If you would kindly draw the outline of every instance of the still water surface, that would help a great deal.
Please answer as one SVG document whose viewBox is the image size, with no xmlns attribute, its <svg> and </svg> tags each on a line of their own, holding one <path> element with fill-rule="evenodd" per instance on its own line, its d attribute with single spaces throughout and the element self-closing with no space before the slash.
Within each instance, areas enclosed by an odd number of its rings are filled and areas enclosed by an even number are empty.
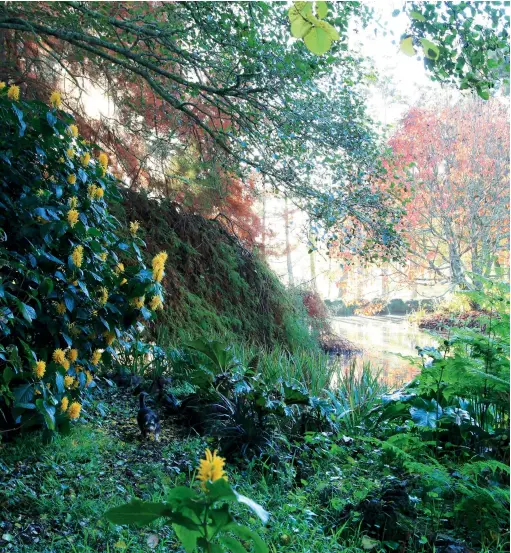
<svg viewBox="0 0 511 553">
<path fill-rule="evenodd" d="M 382 376 L 386 383 L 392 387 L 396 387 L 409 381 L 419 372 L 419 368 L 411 365 L 409 361 L 401 358 L 397 354 L 412 356 L 418 358 L 416 347 L 432 346 L 436 344 L 435 338 L 426 333 L 421 331 L 414 325 L 409 324 L 404 316 L 362 316 L 336 317 L 332 319 L 332 328 L 335 333 L 349 340 L 363 351 L 355 356 L 365 361 L 370 361 L 371 365 L 382 369 Z M 349 359 L 342 359 L 341 363 L 348 365 Z"/>
</svg>

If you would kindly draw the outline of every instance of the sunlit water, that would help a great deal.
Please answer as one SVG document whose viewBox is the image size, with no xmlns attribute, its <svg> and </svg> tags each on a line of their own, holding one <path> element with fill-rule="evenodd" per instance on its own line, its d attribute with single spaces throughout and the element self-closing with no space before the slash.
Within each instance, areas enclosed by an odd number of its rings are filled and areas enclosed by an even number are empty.
<svg viewBox="0 0 511 553">
<path fill-rule="evenodd" d="M 405 317 L 395 316 L 352 316 L 348 317 L 336 317 L 332 319 L 332 327 L 334 332 L 340 336 L 349 340 L 363 351 L 353 356 L 363 361 L 370 361 L 372 366 L 381 368 L 384 381 L 391 387 L 396 387 L 409 381 L 419 372 L 419 368 L 412 365 L 408 360 L 400 358 L 398 354 L 418 358 L 416 347 L 432 346 L 436 344 L 435 338 L 426 333 L 421 331 L 415 326 L 408 323 Z M 342 356 L 339 361 L 342 365 L 348 366 L 350 359 Z"/>
</svg>

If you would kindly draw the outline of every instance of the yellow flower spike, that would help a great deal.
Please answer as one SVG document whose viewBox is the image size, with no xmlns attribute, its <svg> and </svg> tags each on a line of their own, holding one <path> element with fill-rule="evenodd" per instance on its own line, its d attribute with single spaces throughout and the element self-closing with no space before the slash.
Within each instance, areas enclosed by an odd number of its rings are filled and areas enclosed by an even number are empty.
<svg viewBox="0 0 511 553">
<path fill-rule="evenodd" d="M 67 375 L 64 378 L 64 384 L 67 389 L 71 388 L 73 385 L 75 381 L 75 378 L 71 376 Z"/>
<path fill-rule="evenodd" d="M 61 315 L 65 314 L 67 309 L 65 303 L 63 302 L 54 302 L 55 308 L 55 309 L 59 315 Z"/>
<path fill-rule="evenodd" d="M 74 185 L 76 182 L 76 175 L 72 174 L 69 174 L 67 178 L 67 182 L 72 185 Z"/>
<path fill-rule="evenodd" d="M 73 157 L 74 159 L 75 152 L 73 148 L 69 148 L 66 152 L 67 156 L 72 159 Z"/>
<path fill-rule="evenodd" d="M 103 198 L 104 196 L 104 189 L 98 186 L 95 191 L 95 199 L 99 200 Z"/>
<path fill-rule="evenodd" d="M 36 191 L 36 195 L 40 197 L 43 195 L 44 195 L 44 190 L 40 188 Z"/>
<path fill-rule="evenodd" d="M 88 387 L 91 383 L 93 380 L 93 376 L 89 370 L 85 371 L 86 377 L 86 387 Z"/>
<path fill-rule="evenodd" d="M 140 309 L 144 306 L 145 300 L 145 296 L 143 296 L 141 297 L 133 298 L 130 302 L 131 305 L 136 308 Z"/>
<path fill-rule="evenodd" d="M 36 365 L 34 368 L 34 373 L 36 377 L 40 379 L 44 376 L 46 369 L 46 363 L 43 361 L 37 361 Z"/>
<path fill-rule="evenodd" d="M 89 165 L 91 158 L 90 154 L 87 151 L 80 159 L 82 166 L 86 167 Z"/>
<path fill-rule="evenodd" d="M 61 412 L 66 412 L 68 408 L 69 404 L 69 399 L 66 397 L 68 396 L 64 396 L 61 401 L 61 407 L 60 405 Z"/>
<path fill-rule="evenodd" d="M 61 365 L 63 365 L 63 364 L 66 360 L 65 351 L 60 348 L 58 348 L 53 352 L 52 357 L 53 361 Z"/>
<path fill-rule="evenodd" d="M 97 366 L 99 363 L 101 359 L 102 353 L 100 350 L 95 350 L 93 353 L 91 360 L 91 364 L 95 366 Z"/>
<path fill-rule="evenodd" d="M 68 126 L 68 132 L 71 136 L 76 137 L 78 136 L 78 127 L 75 125 L 73 124 Z"/>
<path fill-rule="evenodd" d="M 197 475 L 197 479 L 202 482 L 202 486 L 205 490 L 205 485 L 207 481 L 214 482 L 220 479 L 227 480 L 227 473 L 223 470 L 225 463 L 225 459 L 217 455 L 217 449 L 212 454 L 208 447 L 205 452 L 205 459 L 201 459 Z"/>
<path fill-rule="evenodd" d="M 72 255 L 72 260 L 74 264 L 77 268 L 80 268 L 82 264 L 83 260 L 83 246 L 79 245 L 74 248 Z"/>
<path fill-rule="evenodd" d="M 135 237 L 139 228 L 140 224 L 138 221 L 132 221 L 130 224 L 129 229 L 130 227 L 130 233 L 131 233 L 133 237 Z"/>
<path fill-rule="evenodd" d="M 99 299 L 98 300 L 101 305 L 105 305 L 107 303 L 109 295 L 108 290 L 106 287 L 102 287 L 100 290 L 100 292 L 101 294 Z"/>
<path fill-rule="evenodd" d="M 163 309 L 163 304 L 162 300 L 160 296 L 157 295 L 152 297 L 149 304 L 150 308 L 154 311 L 159 309 Z"/>
<path fill-rule="evenodd" d="M 119 262 L 114 269 L 114 271 L 116 274 L 120 274 L 124 272 L 125 268 L 124 264 L 120 262 Z"/>
<path fill-rule="evenodd" d="M 101 152 L 98 157 L 98 159 L 99 165 L 105 169 L 108 167 L 108 157 L 106 153 L 105 152 Z"/>
<path fill-rule="evenodd" d="M 163 278 L 164 274 L 164 268 L 168 255 L 166 252 L 161 252 L 155 256 L 152 261 L 153 274 L 153 278 L 156 282 L 160 282 Z"/>
<path fill-rule="evenodd" d="M 13 84 L 9 88 L 7 93 L 7 97 L 11 100 L 18 101 L 20 96 L 20 87 Z"/>
<path fill-rule="evenodd" d="M 70 363 L 68 359 L 65 359 L 61 364 L 63 368 L 65 368 L 67 371 L 70 367 Z"/>
<path fill-rule="evenodd" d="M 106 331 L 103 335 L 105 339 L 107 346 L 110 346 L 114 341 L 116 337 L 115 333 L 113 332 Z"/>
<path fill-rule="evenodd" d="M 50 96 L 49 101 L 50 101 L 50 105 L 55 108 L 59 108 L 61 105 L 61 94 L 57 91 L 53 91 Z"/>
<path fill-rule="evenodd" d="M 67 220 L 70 226 L 73 227 L 78 222 L 79 218 L 79 212 L 75 209 L 71 209 L 70 211 L 69 209 L 67 216 Z"/>
<path fill-rule="evenodd" d="M 77 359 L 78 357 L 78 350 L 76 349 L 69 349 L 71 350 L 67 351 L 67 358 L 68 358 L 70 362 L 74 363 Z"/>
<path fill-rule="evenodd" d="M 75 209 L 78 205 L 78 199 L 76 196 L 72 196 L 74 197 L 69 198 L 68 202 L 69 206 L 71 209 Z"/>
<path fill-rule="evenodd" d="M 81 404 L 75 401 L 70 404 L 68 411 L 68 415 L 70 419 L 78 419 L 80 415 L 81 408 Z"/>
<path fill-rule="evenodd" d="M 0 90 L 2 90 L 6 87 L 6 83 L 2 81 L 0 83 Z"/>
<path fill-rule="evenodd" d="M 100 257 L 102 261 L 106 261 L 106 260 L 108 256 L 108 252 L 103 252 L 98 256 Z"/>
</svg>

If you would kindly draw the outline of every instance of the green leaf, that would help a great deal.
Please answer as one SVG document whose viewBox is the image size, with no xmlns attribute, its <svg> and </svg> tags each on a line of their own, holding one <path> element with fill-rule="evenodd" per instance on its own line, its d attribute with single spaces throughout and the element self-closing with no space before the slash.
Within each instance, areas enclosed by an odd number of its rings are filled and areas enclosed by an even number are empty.
<svg viewBox="0 0 511 553">
<path fill-rule="evenodd" d="M 488 100 L 490 96 L 489 91 L 487 88 L 477 87 L 477 93 L 482 99 L 487 100 Z"/>
<path fill-rule="evenodd" d="M 55 430 L 55 407 L 49 404 L 42 399 L 36 399 L 36 405 L 38 410 L 43 416 L 45 420 L 47 427 L 51 430 Z"/>
<path fill-rule="evenodd" d="M 331 46 L 332 40 L 327 32 L 321 28 L 315 26 L 304 38 L 305 45 L 311 52 L 316 54 L 321 55 L 328 51 Z"/>
<path fill-rule="evenodd" d="M 181 542 L 186 552 L 187 553 L 192 553 L 195 551 L 197 544 L 197 540 L 201 535 L 201 533 L 197 531 L 192 531 L 188 529 L 177 524 L 172 524 L 173 528 L 178 538 Z"/>
<path fill-rule="evenodd" d="M 228 551 L 230 551 L 233 553 L 247 553 L 247 550 L 242 546 L 240 542 L 233 538 L 228 536 L 222 536 L 220 539 L 223 545 L 227 547 Z"/>
<path fill-rule="evenodd" d="M 434 399 L 430 400 L 420 398 L 414 402 L 414 406 L 410 410 L 411 417 L 416 425 L 429 428 L 436 428 L 438 419 L 442 416 L 443 411 L 441 407 Z"/>
<path fill-rule="evenodd" d="M 130 503 L 108 510 L 105 514 L 106 519 L 115 524 L 124 525 L 132 525 L 141 526 L 146 525 L 155 520 L 171 512 L 171 510 L 168 505 L 161 503 L 144 502 L 134 498 Z"/>
<path fill-rule="evenodd" d="M 7 384 L 11 381 L 15 374 L 11 367 L 8 366 L 4 368 L 3 373 L 3 380 L 5 384 Z"/>
<path fill-rule="evenodd" d="M 230 524 L 233 520 L 230 514 L 228 505 L 224 504 L 222 507 L 215 509 L 209 509 L 209 516 L 211 517 L 212 523 L 208 525 L 211 529 L 210 535 L 213 535 L 226 526 Z"/>
<path fill-rule="evenodd" d="M 179 486 L 172 489 L 166 496 L 167 501 L 190 499 L 198 497 L 197 492 L 188 487 L 183 486 Z"/>
<path fill-rule="evenodd" d="M 423 47 L 424 54 L 430 59 L 435 60 L 439 59 L 440 51 L 437 45 L 430 41 L 424 38 L 421 38 L 420 41 Z"/>
<path fill-rule="evenodd" d="M 401 40 L 400 44 L 400 48 L 402 52 L 408 56 L 412 57 L 416 55 L 416 51 L 413 45 L 413 40 L 411 36 L 408 36 Z"/>
<path fill-rule="evenodd" d="M 254 553 L 268 553 L 269 550 L 268 547 L 258 534 L 254 531 L 245 526 L 237 524 L 231 524 L 228 528 L 228 530 L 240 538 L 246 540 L 251 540 L 254 545 Z"/>
<path fill-rule="evenodd" d="M 318 18 L 323 19 L 327 16 L 328 12 L 328 5 L 326 1 L 320 0 L 318 1 L 317 1 L 315 5 L 316 7 L 316 14 Z"/>
<path fill-rule="evenodd" d="M 21 314 L 26 321 L 32 324 L 32 320 L 36 318 L 36 311 L 31 307 L 23 302 L 17 301 L 17 304 Z"/>
<path fill-rule="evenodd" d="M 214 501 L 222 499 L 228 501 L 232 501 L 237 500 L 237 495 L 228 483 L 227 481 L 221 478 L 213 482 L 206 482 L 206 487 L 208 491 L 208 498 L 212 501 Z"/>
<path fill-rule="evenodd" d="M 311 30 L 312 24 L 300 17 L 293 21 L 291 25 L 291 33 L 293 37 L 298 38 L 302 38 Z"/>
<path fill-rule="evenodd" d="M 426 18 L 419 12 L 415 11 L 411 11 L 408 15 L 413 19 L 414 19 L 421 22 L 425 22 L 426 20 Z"/>
<path fill-rule="evenodd" d="M 33 386 L 31 383 L 27 383 L 20 386 L 14 389 L 13 392 L 16 404 L 29 403 L 32 399 L 34 395 Z"/>
</svg>

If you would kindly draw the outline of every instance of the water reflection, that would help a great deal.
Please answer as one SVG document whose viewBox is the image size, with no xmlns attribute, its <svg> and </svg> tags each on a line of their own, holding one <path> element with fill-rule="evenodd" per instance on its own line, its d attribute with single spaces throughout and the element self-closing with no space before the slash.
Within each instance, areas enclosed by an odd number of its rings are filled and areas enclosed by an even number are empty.
<svg viewBox="0 0 511 553">
<path fill-rule="evenodd" d="M 419 330 L 416 326 L 410 325 L 404 317 L 394 316 L 377 316 L 371 317 L 357 316 L 337 317 L 332 319 L 332 327 L 335 333 L 349 340 L 362 349 L 362 353 L 358 355 L 361 359 L 370 361 L 372 365 L 382 368 L 382 375 L 386 383 L 393 388 L 410 381 L 420 370 L 395 354 L 408 355 L 417 357 L 417 346 L 421 347 L 435 345 L 436 341 L 429 335 Z M 341 357 L 338 362 L 343 366 L 348 366 L 350 359 Z"/>
</svg>

